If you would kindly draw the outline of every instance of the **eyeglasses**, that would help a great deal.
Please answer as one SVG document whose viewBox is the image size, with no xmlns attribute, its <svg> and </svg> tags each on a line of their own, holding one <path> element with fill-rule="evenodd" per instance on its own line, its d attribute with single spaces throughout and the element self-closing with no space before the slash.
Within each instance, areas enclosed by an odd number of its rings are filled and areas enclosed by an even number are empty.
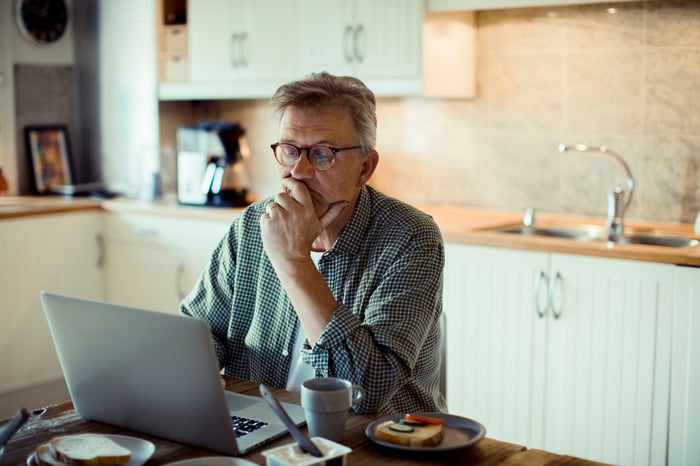
<svg viewBox="0 0 700 466">
<path fill-rule="evenodd" d="M 287 143 L 276 143 L 271 145 L 275 157 L 278 163 L 284 166 L 290 167 L 295 165 L 301 157 L 301 152 L 306 150 L 308 159 L 313 167 L 317 170 L 322 171 L 330 169 L 334 163 L 336 156 L 338 152 L 352 150 L 361 148 L 363 146 L 357 146 L 341 148 L 336 148 L 325 145 L 315 145 L 308 147 L 302 147 Z"/>
</svg>

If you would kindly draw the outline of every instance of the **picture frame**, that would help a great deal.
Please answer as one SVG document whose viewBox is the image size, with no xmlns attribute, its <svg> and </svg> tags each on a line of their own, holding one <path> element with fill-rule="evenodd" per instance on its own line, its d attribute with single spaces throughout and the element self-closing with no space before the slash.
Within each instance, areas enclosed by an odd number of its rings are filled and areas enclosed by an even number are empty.
<svg viewBox="0 0 700 466">
<path fill-rule="evenodd" d="M 67 129 L 65 125 L 43 125 L 39 126 L 28 126 L 24 128 L 27 152 L 31 160 L 34 176 L 35 188 L 37 193 L 42 194 L 49 193 L 52 186 L 71 185 L 73 181 L 70 148 Z"/>
</svg>

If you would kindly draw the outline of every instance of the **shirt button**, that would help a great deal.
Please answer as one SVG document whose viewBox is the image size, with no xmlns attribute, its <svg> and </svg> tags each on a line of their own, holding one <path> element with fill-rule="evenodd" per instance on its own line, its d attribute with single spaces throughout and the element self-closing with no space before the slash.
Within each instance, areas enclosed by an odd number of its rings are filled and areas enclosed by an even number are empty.
<svg viewBox="0 0 700 466">
<path fill-rule="evenodd" d="M 287 349 L 285 349 L 282 351 L 282 355 L 285 357 L 289 356 L 289 353 Z"/>
</svg>

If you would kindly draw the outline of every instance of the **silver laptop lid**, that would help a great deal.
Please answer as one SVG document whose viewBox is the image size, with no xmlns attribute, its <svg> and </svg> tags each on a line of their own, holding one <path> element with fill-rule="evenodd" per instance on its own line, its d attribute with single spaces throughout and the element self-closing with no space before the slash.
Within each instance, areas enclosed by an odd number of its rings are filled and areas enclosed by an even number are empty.
<svg viewBox="0 0 700 466">
<path fill-rule="evenodd" d="M 208 327 L 204 321 L 184 316 L 172 315 L 56 295 L 42 292 L 41 299 L 75 410 L 84 418 L 99 421 L 232 455 L 239 454 L 220 377 Z"/>
</svg>

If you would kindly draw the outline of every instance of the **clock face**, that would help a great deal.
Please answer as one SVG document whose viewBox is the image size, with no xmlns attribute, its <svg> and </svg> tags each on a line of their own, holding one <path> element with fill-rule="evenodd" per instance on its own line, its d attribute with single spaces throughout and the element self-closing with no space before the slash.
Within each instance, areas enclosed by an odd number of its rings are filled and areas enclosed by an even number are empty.
<svg viewBox="0 0 700 466">
<path fill-rule="evenodd" d="M 58 41 L 65 33 L 68 23 L 69 16 L 67 6 L 65 0 L 17 0 L 16 20 L 20 30 L 25 37 L 35 44 L 44 45 Z"/>
</svg>

